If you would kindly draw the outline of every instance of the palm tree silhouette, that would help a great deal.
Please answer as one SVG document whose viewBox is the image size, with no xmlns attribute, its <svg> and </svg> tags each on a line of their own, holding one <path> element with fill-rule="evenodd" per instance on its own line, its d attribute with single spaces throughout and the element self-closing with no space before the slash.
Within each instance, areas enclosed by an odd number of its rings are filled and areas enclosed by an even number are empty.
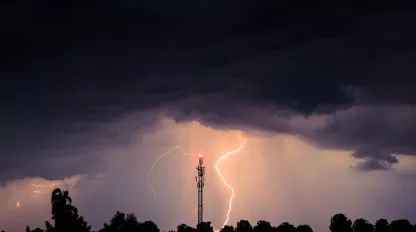
<svg viewBox="0 0 416 232">
<path fill-rule="evenodd" d="M 72 205 L 72 200 L 69 195 L 68 191 L 63 191 L 58 188 L 53 190 L 51 195 L 52 213 L 52 219 L 55 223 L 55 227 L 48 221 L 45 222 L 45 230 L 38 228 L 31 230 L 29 226 L 26 227 L 26 232 L 90 232 L 91 228 L 88 224 L 83 218 L 78 216 L 78 211 L 76 207 Z"/>
<path fill-rule="evenodd" d="M 77 208 L 72 205 L 72 200 L 69 195 L 68 191 L 63 191 L 57 188 L 52 191 L 51 199 L 53 220 L 55 221 L 55 229 L 59 231 L 74 231 L 74 220 L 77 220 L 78 212 Z"/>
</svg>

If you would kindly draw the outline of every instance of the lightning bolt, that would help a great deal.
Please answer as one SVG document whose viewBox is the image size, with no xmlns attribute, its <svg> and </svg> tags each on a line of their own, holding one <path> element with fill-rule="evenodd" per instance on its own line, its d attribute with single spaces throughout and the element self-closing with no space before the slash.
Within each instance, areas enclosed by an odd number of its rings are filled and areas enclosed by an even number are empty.
<svg viewBox="0 0 416 232">
<path fill-rule="evenodd" d="M 223 227 L 227 224 L 229 220 L 229 216 L 232 210 L 232 202 L 235 196 L 235 193 L 233 188 L 228 183 L 223 176 L 219 168 L 220 163 L 225 159 L 226 159 L 231 155 L 235 153 L 236 153 L 242 149 L 246 141 L 247 140 L 244 140 L 238 149 L 228 152 L 224 155 L 218 159 L 215 165 L 215 168 L 218 174 L 227 188 L 231 190 L 232 194 L 229 201 L 229 210 L 228 208 L 226 219 L 222 227 Z M 179 149 L 182 153 L 184 155 L 190 156 L 193 154 L 189 154 L 184 151 L 180 146 L 174 146 L 167 152 L 158 157 L 154 162 L 151 167 L 151 168 L 148 173 L 148 184 L 153 194 L 153 200 L 155 200 L 156 194 L 156 193 L 150 181 L 150 176 L 155 167 L 160 160 L 166 156 L 172 153 L 175 149 Z M 218 231 L 220 230 L 216 230 L 216 232 Z"/>
<path fill-rule="evenodd" d="M 229 208 L 227 214 L 226 219 L 222 227 L 223 227 L 228 223 L 230 212 L 231 214 L 232 208 L 232 202 L 235 196 L 235 194 L 234 190 L 227 182 L 223 176 L 219 168 L 220 163 L 225 159 L 226 159 L 231 155 L 241 150 L 243 147 L 246 141 L 247 140 L 244 140 L 238 149 L 228 152 L 224 155 L 218 159 L 215 165 L 215 168 L 218 174 L 226 186 L 231 190 L 232 194 L 229 201 Z"/>
<path fill-rule="evenodd" d="M 182 152 L 182 154 L 189 156 L 193 155 L 191 154 L 189 154 L 184 151 L 180 146 L 174 146 L 167 152 L 158 157 L 154 162 L 151 167 L 151 168 L 148 173 L 148 185 L 149 185 L 151 190 L 153 194 L 153 200 L 155 200 L 156 194 L 156 193 L 153 187 L 150 182 L 150 176 L 152 172 L 156 165 L 159 161 L 160 160 L 171 153 L 173 150 L 178 149 Z"/>
</svg>

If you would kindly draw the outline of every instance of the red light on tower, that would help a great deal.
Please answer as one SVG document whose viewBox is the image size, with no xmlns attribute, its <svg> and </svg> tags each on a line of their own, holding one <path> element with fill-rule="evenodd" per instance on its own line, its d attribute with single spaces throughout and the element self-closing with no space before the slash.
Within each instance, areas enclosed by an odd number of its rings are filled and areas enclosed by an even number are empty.
<svg viewBox="0 0 416 232">
<path fill-rule="evenodd" d="M 203 160 L 204 158 L 202 154 L 198 154 L 198 156 L 199 164 L 202 165 L 203 164 Z"/>
</svg>

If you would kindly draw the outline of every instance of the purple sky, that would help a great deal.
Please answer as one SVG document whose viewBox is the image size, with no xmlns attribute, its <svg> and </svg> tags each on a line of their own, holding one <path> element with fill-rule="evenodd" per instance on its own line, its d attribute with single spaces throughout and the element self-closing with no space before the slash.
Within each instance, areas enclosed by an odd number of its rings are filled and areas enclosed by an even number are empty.
<svg viewBox="0 0 416 232">
<path fill-rule="evenodd" d="M 284 221 L 300 224 L 309 224 L 317 231 L 327 230 L 331 216 L 341 212 L 353 219 L 364 217 L 372 222 L 381 217 L 389 219 L 405 218 L 416 222 L 414 179 L 416 174 L 415 118 L 416 114 L 415 76 L 416 36 L 412 26 L 416 21 L 415 4 L 383 4 L 372 6 L 327 2 L 318 5 L 307 1 L 221 1 L 172 3 L 168 1 L 72 1 L 68 3 L 33 2 L 23 0 L 2 9 L 4 39 L 1 43 L 0 129 L 0 230 L 21 231 L 27 225 L 42 226 L 44 221 L 50 219 L 49 188 L 41 189 L 46 193 L 34 194 L 32 184 L 56 184 L 70 191 L 75 205 L 94 229 L 99 229 L 117 210 L 135 213 L 140 221 L 153 220 L 164 230 L 172 229 L 181 223 L 195 224 L 196 186 L 194 179 L 195 161 L 176 152 L 160 162 L 150 178 L 159 194 L 155 203 L 148 185 L 147 173 L 154 160 L 173 146 L 180 145 L 189 153 L 201 151 L 207 155 L 206 217 L 217 229 L 223 223 L 230 193 L 220 180 L 213 167 L 220 155 L 239 146 L 243 139 L 248 139 L 244 149 L 222 164 L 224 174 L 237 191 L 230 222 L 246 218 L 253 223 L 262 218 L 276 225 Z"/>
</svg>

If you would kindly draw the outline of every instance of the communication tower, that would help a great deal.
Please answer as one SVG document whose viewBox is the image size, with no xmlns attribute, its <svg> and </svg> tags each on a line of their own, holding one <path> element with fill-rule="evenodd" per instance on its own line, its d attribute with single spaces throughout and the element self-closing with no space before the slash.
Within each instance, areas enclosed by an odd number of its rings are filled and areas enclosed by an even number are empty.
<svg viewBox="0 0 416 232">
<path fill-rule="evenodd" d="M 205 178 L 205 168 L 203 165 L 203 157 L 200 153 L 199 156 L 199 163 L 196 169 L 197 169 L 197 175 L 195 178 L 197 183 L 198 193 L 198 224 L 202 222 L 203 222 L 203 190 Z"/>
</svg>

